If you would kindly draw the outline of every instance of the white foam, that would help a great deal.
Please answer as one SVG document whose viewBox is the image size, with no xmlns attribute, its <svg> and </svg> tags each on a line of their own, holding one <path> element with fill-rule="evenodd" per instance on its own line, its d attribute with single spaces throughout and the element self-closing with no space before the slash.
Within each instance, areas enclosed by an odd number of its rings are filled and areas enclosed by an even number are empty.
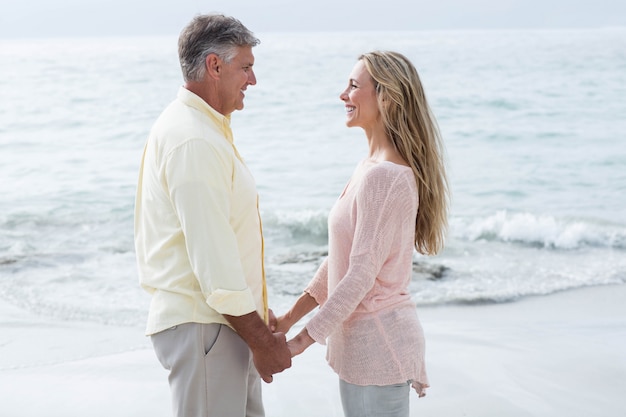
<svg viewBox="0 0 626 417">
<path fill-rule="evenodd" d="M 541 215 L 525 212 L 518 213 L 500 210 L 494 214 L 486 217 L 469 219 L 456 218 L 451 220 L 452 235 L 459 238 L 474 241 L 497 241 L 537 245 L 545 248 L 568 249 L 574 249 L 586 246 L 611 247 L 623 248 L 624 237 L 626 237 L 626 228 L 620 225 L 610 224 L 558 217 L 550 215 Z"/>
</svg>

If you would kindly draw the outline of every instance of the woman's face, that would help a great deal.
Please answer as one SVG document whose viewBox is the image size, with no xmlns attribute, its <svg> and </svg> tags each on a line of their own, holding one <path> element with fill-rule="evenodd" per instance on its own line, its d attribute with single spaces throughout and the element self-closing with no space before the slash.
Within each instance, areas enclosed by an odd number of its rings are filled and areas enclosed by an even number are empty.
<svg viewBox="0 0 626 417">
<path fill-rule="evenodd" d="M 345 103 L 346 115 L 346 125 L 349 127 L 360 127 L 366 129 L 371 129 L 375 124 L 380 122 L 380 117 L 374 82 L 361 59 L 355 65 L 349 77 L 348 87 L 341 93 L 340 98 Z"/>
</svg>

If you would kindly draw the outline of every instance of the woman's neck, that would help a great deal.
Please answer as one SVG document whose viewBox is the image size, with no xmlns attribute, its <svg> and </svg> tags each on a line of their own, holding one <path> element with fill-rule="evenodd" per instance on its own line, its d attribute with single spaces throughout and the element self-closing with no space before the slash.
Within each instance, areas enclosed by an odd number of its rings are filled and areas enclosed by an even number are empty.
<svg viewBox="0 0 626 417">
<path fill-rule="evenodd" d="M 407 163 L 402 157 L 388 136 L 384 132 L 378 131 L 379 132 L 370 131 L 366 133 L 369 149 L 368 160 L 375 162 L 389 161 L 397 164 L 409 166 Z"/>
</svg>

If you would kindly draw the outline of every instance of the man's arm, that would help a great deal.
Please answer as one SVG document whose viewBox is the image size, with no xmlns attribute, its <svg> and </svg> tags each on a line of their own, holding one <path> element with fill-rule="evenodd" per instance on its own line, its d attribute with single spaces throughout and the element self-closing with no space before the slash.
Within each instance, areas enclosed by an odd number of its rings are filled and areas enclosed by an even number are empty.
<svg viewBox="0 0 626 417">
<path fill-rule="evenodd" d="M 273 379 L 272 375 L 281 372 L 285 369 L 291 367 L 291 353 L 287 346 L 285 334 L 281 333 L 272 333 L 260 317 L 256 311 L 240 316 L 223 315 L 227 320 L 248 345 L 252 351 L 254 363 L 260 375 L 265 382 L 270 383 Z"/>
</svg>

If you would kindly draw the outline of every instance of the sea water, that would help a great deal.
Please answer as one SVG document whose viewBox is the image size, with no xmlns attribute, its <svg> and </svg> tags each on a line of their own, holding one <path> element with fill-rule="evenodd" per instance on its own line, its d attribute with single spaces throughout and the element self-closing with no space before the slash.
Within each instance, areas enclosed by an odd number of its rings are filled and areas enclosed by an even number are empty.
<svg viewBox="0 0 626 417">
<path fill-rule="evenodd" d="M 255 48 L 257 84 L 246 91 L 245 109 L 232 115 L 236 144 L 257 180 L 266 240 L 266 265 L 271 307 L 278 313 L 285 310 L 309 281 L 327 251 L 327 215 L 358 161 L 366 156 L 367 144 L 362 130 L 345 128 L 345 112 L 339 95 L 360 52 L 386 48 L 406 54 L 417 67 L 444 138 L 452 199 L 445 250 L 434 258 L 416 254 L 410 291 L 418 306 L 451 303 L 507 302 L 579 287 L 626 282 L 626 28 L 586 30 L 560 30 L 316 33 L 259 33 L 262 43 Z M 139 289 L 133 245 L 133 208 L 139 162 L 150 127 L 182 83 L 176 52 L 176 37 L 131 38 L 0 40 L 0 299 L 28 310 L 51 317 L 136 326 L 144 323 L 150 295 Z"/>
</svg>

